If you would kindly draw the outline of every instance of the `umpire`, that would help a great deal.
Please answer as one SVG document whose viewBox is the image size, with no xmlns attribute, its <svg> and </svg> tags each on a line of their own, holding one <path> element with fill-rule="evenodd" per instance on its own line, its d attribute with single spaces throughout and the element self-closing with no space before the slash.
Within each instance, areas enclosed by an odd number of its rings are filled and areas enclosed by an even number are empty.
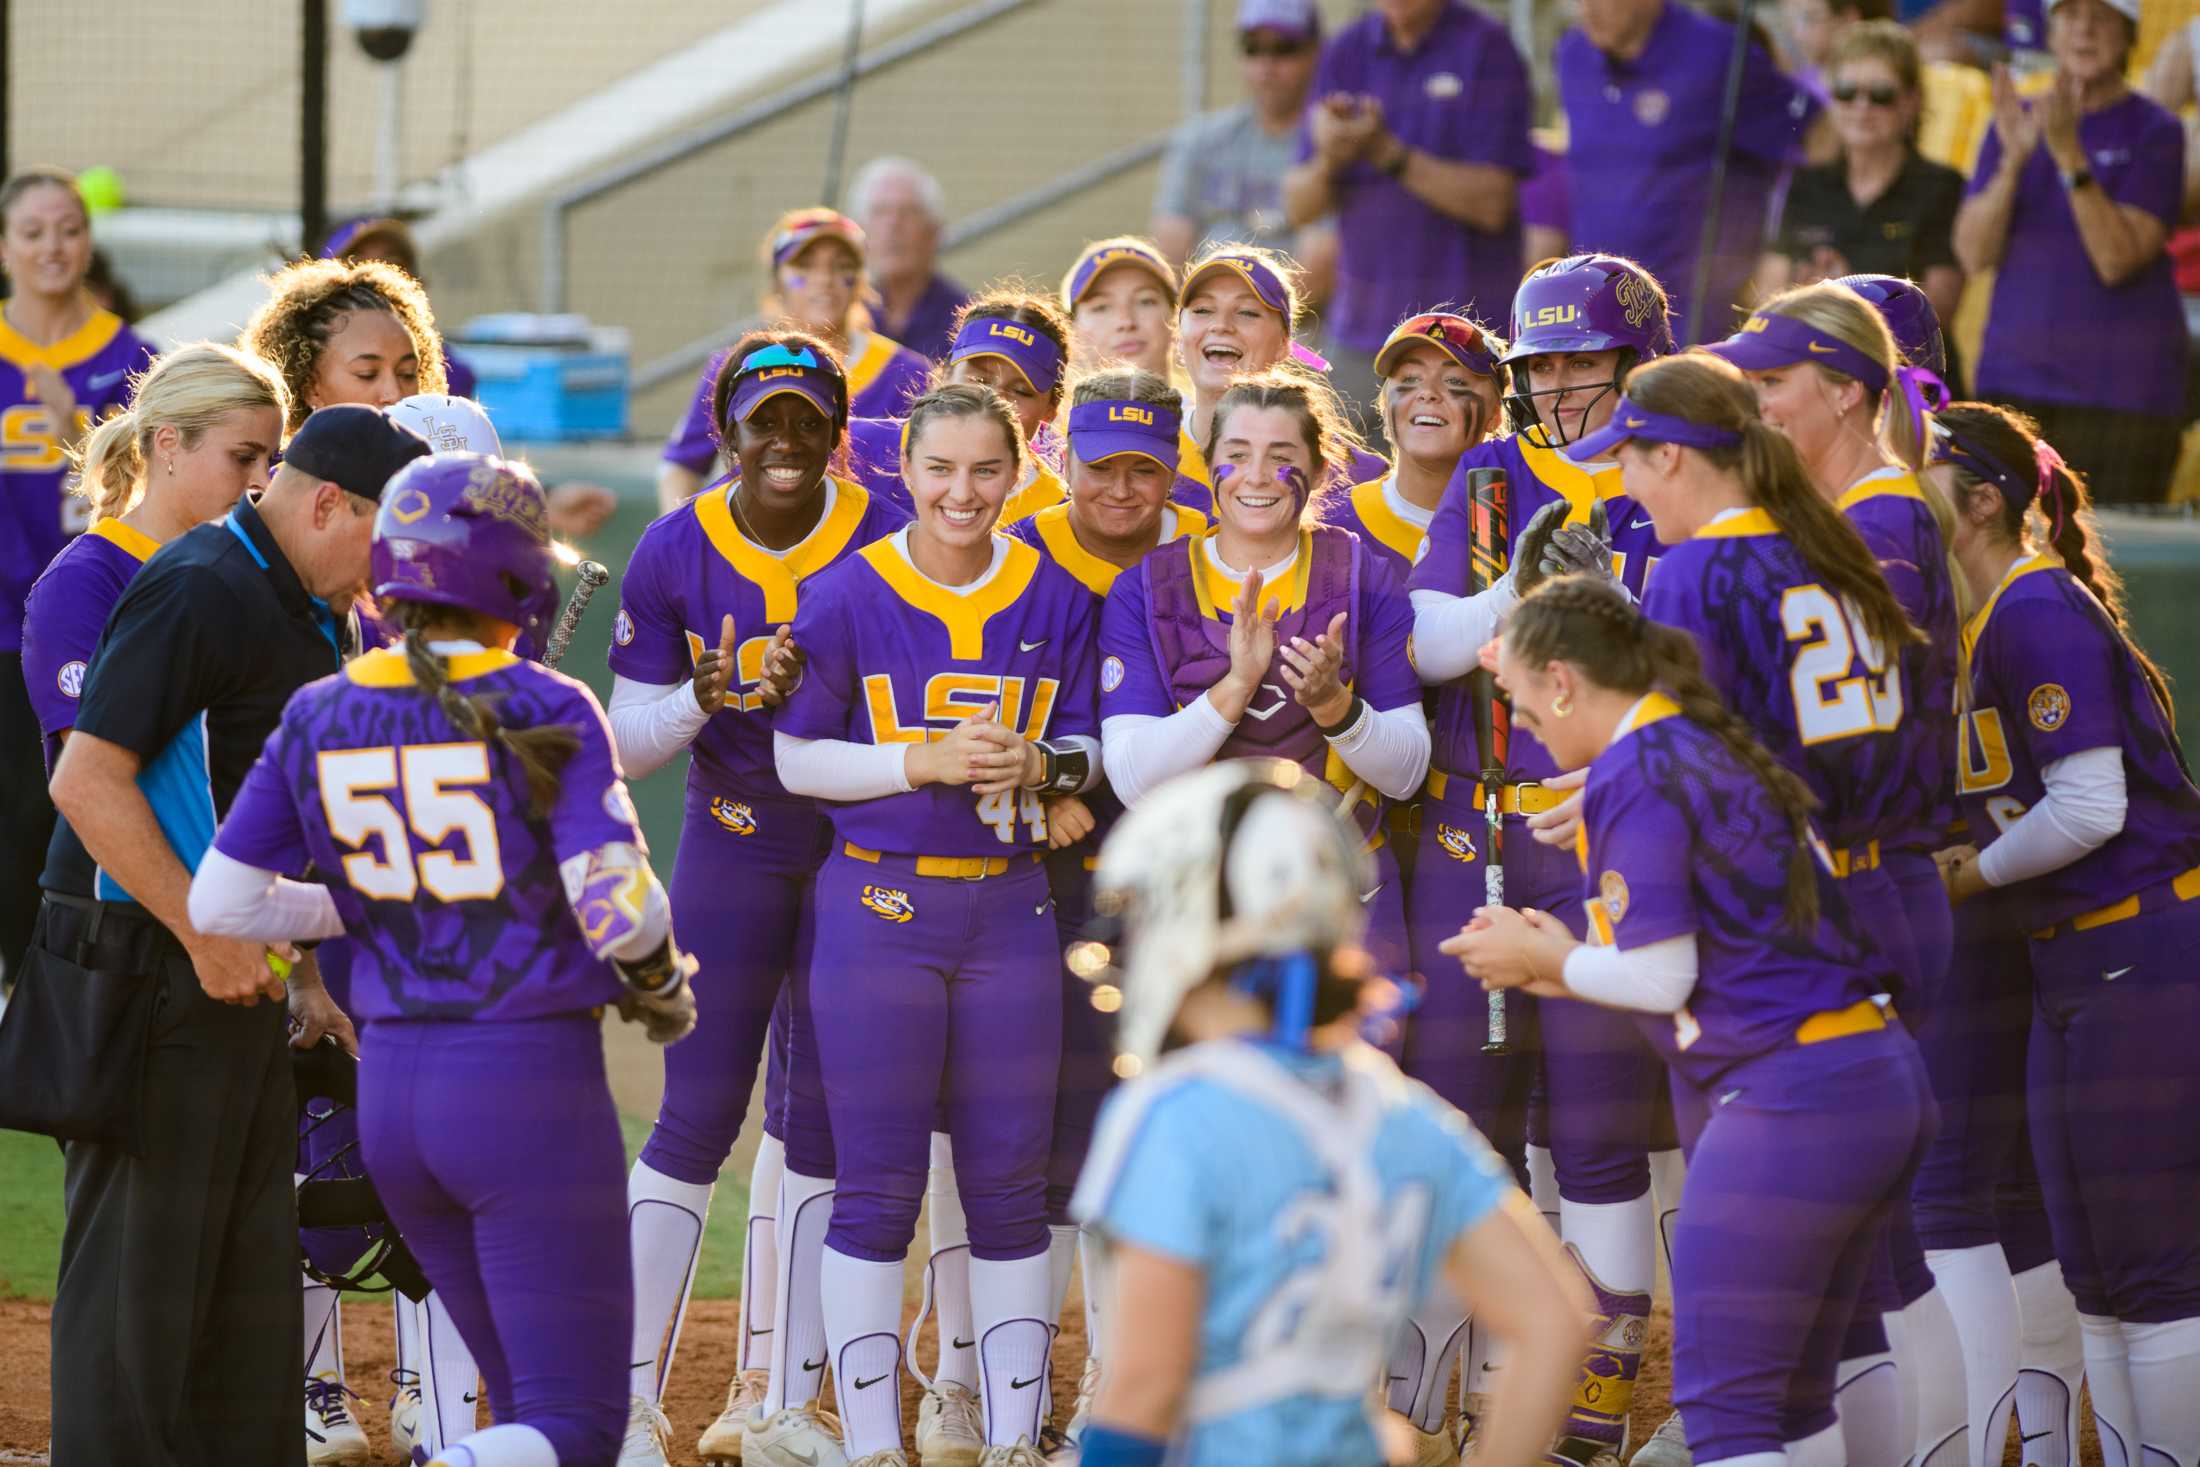
<svg viewBox="0 0 2200 1467">
<path fill-rule="evenodd" d="M 66 1150 L 66 1225 L 52 1325 L 53 1459 L 58 1466 L 204 1467 L 303 1463 L 299 1394 L 303 1371 L 294 1183 L 297 1121 L 287 1044 L 351 1033 L 307 962 L 284 988 L 258 944 L 197 934 L 186 920 L 187 886 L 220 818 L 297 688 L 337 671 L 358 635 L 347 609 L 368 576 L 370 532 L 383 484 L 429 445 L 373 408 L 346 405 L 316 411 L 293 438 L 268 489 L 160 550 L 128 586 L 108 622 L 50 790 L 61 816 L 41 883 L 45 893 L 23 982 L 37 991 L 30 1016 L 68 1020 L 74 998 L 110 1003 L 104 1037 L 47 1063 L 53 1089 L 96 1097 Z"/>
</svg>

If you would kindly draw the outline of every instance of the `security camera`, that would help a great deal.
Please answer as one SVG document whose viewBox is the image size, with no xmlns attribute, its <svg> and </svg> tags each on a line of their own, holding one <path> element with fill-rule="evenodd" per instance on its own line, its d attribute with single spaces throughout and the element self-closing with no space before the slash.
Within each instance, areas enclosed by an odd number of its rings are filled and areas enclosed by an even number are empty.
<svg viewBox="0 0 2200 1467">
<path fill-rule="evenodd" d="M 342 23 L 352 32 L 364 52 L 377 62 L 394 62 L 403 56 L 423 23 L 425 0 L 342 0 Z"/>
</svg>

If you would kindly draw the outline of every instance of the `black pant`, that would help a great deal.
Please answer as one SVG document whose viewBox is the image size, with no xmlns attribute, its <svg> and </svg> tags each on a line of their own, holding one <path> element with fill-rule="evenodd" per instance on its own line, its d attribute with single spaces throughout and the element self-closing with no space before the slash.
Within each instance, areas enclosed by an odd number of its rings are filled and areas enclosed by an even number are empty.
<svg viewBox="0 0 2200 1467">
<path fill-rule="evenodd" d="M 2176 417 L 2134 413 L 2096 407 L 2011 398 L 2002 400 L 2037 419 L 2043 435 L 2072 467 L 2084 476 L 2093 499 L 2101 503 L 2150 504 L 2166 501 L 2181 447 L 2182 424 Z"/>
<path fill-rule="evenodd" d="M 144 1081 L 142 1156 L 82 1141 L 68 1144 L 65 1174 L 67 1216 L 52 1324 L 52 1457 L 56 1467 L 302 1467 L 305 1446 L 300 1403 L 304 1370 L 293 1168 L 298 1128 L 283 1004 L 263 1001 L 248 1009 L 208 999 L 179 945 L 162 933 L 148 961 L 148 979 L 162 985 Z M 73 956 L 87 913 L 47 903 L 36 942 L 58 956 Z M 121 942 L 111 908 L 99 940 Z"/>
<path fill-rule="evenodd" d="M 19 653 L 0 653 L 0 960 L 9 979 L 20 970 L 21 956 L 29 944 L 40 901 L 39 883 L 57 815 L 48 795 L 38 725 L 25 688 Z"/>
</svg>

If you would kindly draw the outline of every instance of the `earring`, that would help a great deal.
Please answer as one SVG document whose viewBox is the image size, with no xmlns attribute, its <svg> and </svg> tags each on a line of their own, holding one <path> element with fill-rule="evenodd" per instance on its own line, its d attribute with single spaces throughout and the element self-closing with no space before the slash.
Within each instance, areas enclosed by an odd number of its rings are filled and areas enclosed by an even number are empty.
<svg viewBox="0 0 2200 1467">
<path fill-rule="evenodd" d="M 1570 694 L 1562 693 L 1555 696 L 1552 701 L 1550 710 L 1553 716 L 1561 719 L 1569 717 L 1573 711 L 1572 701 Z"/>
<path fill-rule="evenodd" d="M 164 461 L 165 472 L 172 477 L 175 472 L 175 463 L 173 457 L 169 456 Z"/>
</svg>

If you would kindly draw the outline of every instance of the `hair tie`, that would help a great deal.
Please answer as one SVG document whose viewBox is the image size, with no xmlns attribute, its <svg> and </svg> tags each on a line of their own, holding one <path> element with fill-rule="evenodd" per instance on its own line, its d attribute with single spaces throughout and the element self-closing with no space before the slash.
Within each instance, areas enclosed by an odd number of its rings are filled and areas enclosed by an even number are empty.
<svg viewBox="0 0 2200 1467">
<path fill-rule="evenodd" d="M 1289 354 L 1293 360 L 1317 372 L 1326 373 L 1332 369 L 1328 360 L 1310 348 L 1299 342 L 1292 341 Z"/>
<path fill-rule="evenodd" d="M 1951 394 L 1944 381 L 1927 367 L 1905 365 L 1896 369 L 1894 376 L 1902 391 L 1903 399 L 1909 413 L 1914 441 L 1923 445 L 1927 440 L 1927 415 L 1942 410 L 1950 400 Z"/>
<path fill-rule="evenodd" d="M 2057 450 L 2044 437 L 2034 441 L 2034 454 L 2037 473 L 2036 495 L 2050 517 L 2050 540 L 2060 539 L 2066 510 L 2063 486 L 2067 473 L 2067 465 Z"/>
</svg>

